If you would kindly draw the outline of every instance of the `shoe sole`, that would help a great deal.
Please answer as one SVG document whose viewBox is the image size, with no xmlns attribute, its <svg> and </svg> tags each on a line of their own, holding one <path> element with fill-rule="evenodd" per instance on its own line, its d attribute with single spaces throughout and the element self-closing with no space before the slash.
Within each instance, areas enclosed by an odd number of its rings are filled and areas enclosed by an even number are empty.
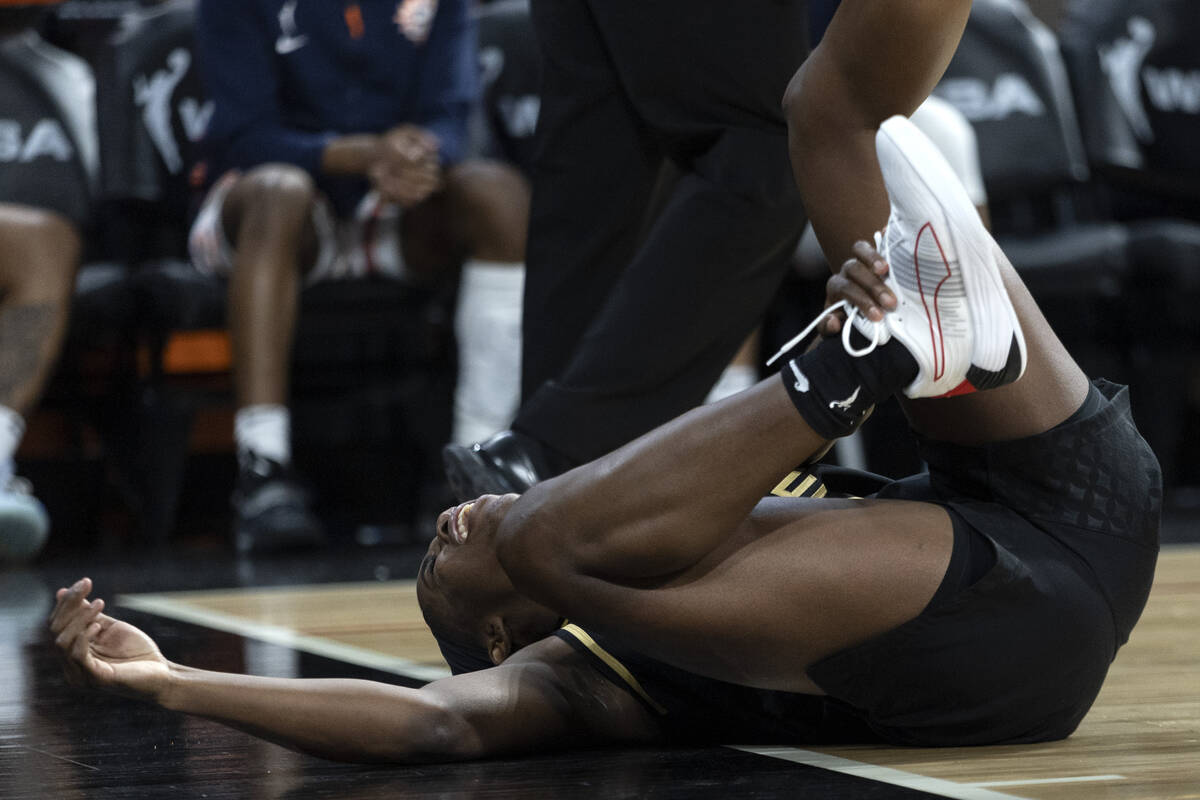
<svg viewBox="0 0 1200 800">
<path fill-rule="evenodd" d="M 514 492 L 520 493 L 524 488 L 518 488 L 502 476 L 497 474 L 490 464 L 484 460 L 482 456 L 471 447 L 460 445 L 446 445 L 442 451 L 443 463 L 447 480 L 458 502 L 468 502 L 487 494 L 501 495 Z"/>
<path fill-rule="evenodd" d="M 998 387 L 1015 381 L 1023 374 L 1027 361 L 1026 345 L 1018 318 L 1003 282 L 994 251 L 998 246 L 982 223 L 958 178 L 931 142 L 906 117 L 896 116 L 884 122 L 875 139 L 881 163 L 886 160 L 882 149 L 890 145 L 931 198 L 939 198 L 947 194 L 959 194 L 953 203 L 936 202 L 954 239 L 972 327 L 972 357 L 963 382 L 936 397 L 949 397 Z M 979 320 L 992 318 L 996 312 L 995 298 L 1007 315 L 1012 332 L 1004 362 L 998 370 L 977 364 Z M 981 253 L 976 245 L 984 241 L 990 249 Z"/>
</svg>

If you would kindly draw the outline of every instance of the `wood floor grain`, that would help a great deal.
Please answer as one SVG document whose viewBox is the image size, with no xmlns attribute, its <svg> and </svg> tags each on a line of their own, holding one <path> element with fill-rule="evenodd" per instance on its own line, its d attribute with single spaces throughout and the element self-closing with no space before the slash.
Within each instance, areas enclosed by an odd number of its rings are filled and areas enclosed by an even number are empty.
<svg viewBox="0 0 1200 800">
<path fill-rule="evenodd" d="M 944 796 L 1068 800 L 1182 800 L 1200 798 L 1200 545 L 1165 548 L 1144 617 L 1117 659 L 1093 709 L 1072 738 L 1058 743 L 1004 747 L 931 749 L 864 747 L 781 750 L 782 759 L 721 748 L 678 748 L 590 752 L 464 765 L 393 769 L 338 765 L 299 755 L 205 720 L 191 719 L 115 697 L 82 694 L 67 687 L 43 627 L 53 586 L 0 574 L 0 798 L 311 798 L 550 798 L 726 798 L 731 797 L 888 798 Z M 404 673 L 440 674 L 441 660 L 417 610 L 412 581 L 399 580 L 125 595 L 116 612 L 154 635 L 171 658 L 206 668 L 284 676 L 350 676 L 418 685 L 423 678 Z M 220 620 L 217 628 L 195 624 Z"/>
</svg>

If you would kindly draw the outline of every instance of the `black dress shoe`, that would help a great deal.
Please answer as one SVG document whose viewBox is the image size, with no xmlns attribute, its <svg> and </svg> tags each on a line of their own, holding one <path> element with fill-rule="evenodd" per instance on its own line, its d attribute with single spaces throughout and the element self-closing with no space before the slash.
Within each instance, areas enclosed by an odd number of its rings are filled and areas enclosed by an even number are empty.
<svg viewBox="0 0 1200 800">
<path fill-rule="evenodd" d="M 562 472 L 572 466 L 562 458 L 550 453 L 536 440 L 515 431 L 501 431 L 484 441 L 469 445 L 446 445 L 442 452 L 447 479 L 457 499 L 462 503 L 486 494 L 521 493 L 535 484 Z"/>
</svg>

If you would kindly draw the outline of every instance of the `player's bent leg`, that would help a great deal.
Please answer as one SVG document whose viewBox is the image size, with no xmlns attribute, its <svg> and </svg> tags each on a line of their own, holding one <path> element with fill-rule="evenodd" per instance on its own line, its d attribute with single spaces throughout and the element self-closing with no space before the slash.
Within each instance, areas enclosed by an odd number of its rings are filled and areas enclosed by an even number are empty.
<svg viewBox="0 0 1200 800">
<path fill-rule="evenodd" d="M 514 168 L 496 161 L 468 160 L 446 171 L 444 191 L 406 216 L 404 239 L 407 258 L 428 261 L 423 271 L 436 271 L 446 260 L 462 260 L 454 324 L 459 356 L 450 447 L 446 451 L 447 464 L 456 464 L 470 452 L 469 445 L 510 427 L 520 403 L 520 389 L 526 232 L 529 214 L 529 186 Z"/>
<path fill-rule="evenodd" d="M 514 169 L 500 162 L 477 159 L 460 163 L 446 170 L 443 188 L 419 204 L 405 210 L 402 220 L 402 240 L 405 265 L 427 280 L 447 275 L 467 259 L 521 266 L 524 260 L 529 211 L 530 189 L 524 177 Z"/>
<path fill-rule="evenodd" d="M 1087 390 L 1086 378 L 1057 338 L 1010 263 L 981 222 L 975 208 L 942 156 L 909 120 L 897 116 L 884 123 L 877 136 L 878 157 L 891 204 L 891 214 L 880 245 L 891 267 L 888 281 L 901 299 L 901 307 L 888 315 L 887 328 L 907 340 L 922 366 L 920 391 L 905 390 L 907 398 L 940 397 L 938 402 L 913 399 L 905 404 L 916 430 L 932 438 L 966 444 L 1018 438 L 1043 432 L 1069 417 L 1079 406 Z M 947 351 L 956 338 L 971 351 L 963 374 L 945 368 L 955 355 Z M 950 337 L 944 334 L 957 325 L 967 327 L 968 337 Z M 904 317 L 907 325 L 895 324 Z"/>
<path fill-rule="evenodd" d="M 316 245 L 311 213 L 317 194 L 312 178 L 299 168 L 280 164 L 269 164 L 255 168 L 239 178 L 226 197 L 222 217 L 228 239 L 235 248 L 233 268 L 229 287 L 230 323 L 236 386 L 239 405 L 278 403 L 286 402 L 289 358 L 296 317 L 302 275 L 313 263 Z"/>
<path fill-rule="evenodd" d="M 284 164 L 267 164 L 239 176 L 224 198 L 220 216 L 227 242 L 233 243 L 232 268 L 229 285 L 229 324 L 233 353 L 233 368 L 238 410 L 234 423 L 240 469 L 233 497 L 235 545 L 240 552 L 263 551 L 316 544 L 323 540 L 322 525 L 311 511 L 308 493 L 301 487 L 291 468 L 290 417 L 287 408 L 290 359 L 303 276 L 314 268 L 324 245 L 318 241 L 317 222 L 318 194 L 312 178 L 300 168 Z"/>
<path fill-rule="evenodd" d="M 459 249 L 476 259 L 498 262 L 524 262 L 529 215 L 530 188 L 526 179 L 515 169 L 503 163 L 487 160 L 468 160 L 448 169 L 445 179 L 446 211 Z"/>
<path fill-rule="evenodd" d="M 781 383 L 769 381 L 728 403 L 694 411 L 613 453 L 532 491 L 517 502 L 499 537 L 499 555 L 521 589 L 552 608 L 570 593 L 560 575 L 589 574 L 616 580 L 661 577 L 693 566 L 734 531 L 756 502 L 786 471 L 815 452 L 827 440 L 851 433 L 875 403 L 902 389 L 911 397 L 936 396 L 998 386 L 1016 379 L 1024 365 L 1024 341 L 995 263 L 976 252 L 955 216 L 957 195 L 975 212 L 960 185 L 950 183 L 948 209 L 930 187 L 955 178 L 936 149 L 905 120 L 893 120 L 903 146 L 887 150 L 887 130 L 880 133 L 881 162 L 895 208 L 887 235 L 897 254 L 888 279 L 900 305 L 877 323 L 860 318 L 845 327 L 842 342 L 831 341 L 786 363 Z M 913 258 L 899 259 L 901 245 L 914 247 Z M 857 329 L 871 341 L 857 345 L 850 336 Z M 938 168 L 932 178 L 913 166 Z"/>
<path fill-rule="evenodd" d="M 880 155 L 894 208 L 886 238 L 895 250 L 889 282 L 901 303 L 879 323 L 858 318 L 840 342 L 830 342 L 786 363 L 782 385 L 768 381 L 733 402 L 692 412 L 604 458 L 531 490 L 515 504 L 497 536 L 498 555 L 519 591 L 548 606 L 570 614 L 578 601 L 581 582 L 598 581 L 599 590 L 632 585 L 655 586 L 694 569 L 729 542 L 755 503 L 784 471 L 818 449 L 825 440 L 849 433 L 872 405 L 900 388 L 911 397 L 941 396 L 1000 386 L 1017 378 L 1026 364 L 1024 338 L 987 239 L 981 243 L 967 238 L 975 231 L 956 216 L 959 193 L 975 214 L 960 186 L 952 183 L 945 206 L 932 187 L 954 177 L 935 150 L 906 120 L 892 120 L 880 135 Z M 865 346 L 852 342 L 854 329 L 871 339 Z M 912 248 L 912 258 L 900 259 L 900 247 Z M 890 150 L 889 125 L 900 143 Z"/>
<path fill-rule="evenodd" d="M 82 245 L 77 227 L 66 218 L 48 210 L 17 204 L 0 203 L 0 562 L 27 560 L 37 554 L 49 534 L 50 519 L 44 506 L 36 498 L 28 481 L 15 475 L 14 456 L 24 432 L 24 417 L 36 404 L 58 358 L 65 335 L 75 277 Z"/>
<path fill-rule="evenodd" d="M 0 403 L 22 413 L 28 412 L 36 402 L 55 362 L 65 335 L 76 271 L 82 247 L 79 232 L 71 222 L 54 212 L 12 204 L 0 204 L 0 328 L 0 364 L 4 365 L 0 381 Z"/>
<path fill-rule="evenodd" d="M 1067 419 L 1079 408 L 1088 390 L 1087 377 L 1056 335 L 1010 262 L 996 246 L 997 260 L 1008 292 L 1025 336 L 1027 359 L 1025 372 L 1019 380 L 995 390 L 936 400 L 901 400 L 914 430 L 931 439 L 968 445 L 1017 439 L 1045 432 Z"/>
</svg>

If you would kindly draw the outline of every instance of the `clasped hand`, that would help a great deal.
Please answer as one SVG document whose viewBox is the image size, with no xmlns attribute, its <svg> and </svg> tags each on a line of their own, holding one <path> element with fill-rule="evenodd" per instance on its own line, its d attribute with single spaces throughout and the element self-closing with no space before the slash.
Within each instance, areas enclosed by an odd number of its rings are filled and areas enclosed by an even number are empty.
<svg viewBox="0 0 1200 800">
<path fill-rule="evenodd" d="M 423 129 L 410 125 L 401 125 L 380 136 L 375 147 L 374 155 L 368 168 L 369 179 L 385 200 L 397 203 L 406 208 L 420 203 L 442 187 L 442 173 L 438 155 L 438 141 L 434 135 Z"/>
</svg>

